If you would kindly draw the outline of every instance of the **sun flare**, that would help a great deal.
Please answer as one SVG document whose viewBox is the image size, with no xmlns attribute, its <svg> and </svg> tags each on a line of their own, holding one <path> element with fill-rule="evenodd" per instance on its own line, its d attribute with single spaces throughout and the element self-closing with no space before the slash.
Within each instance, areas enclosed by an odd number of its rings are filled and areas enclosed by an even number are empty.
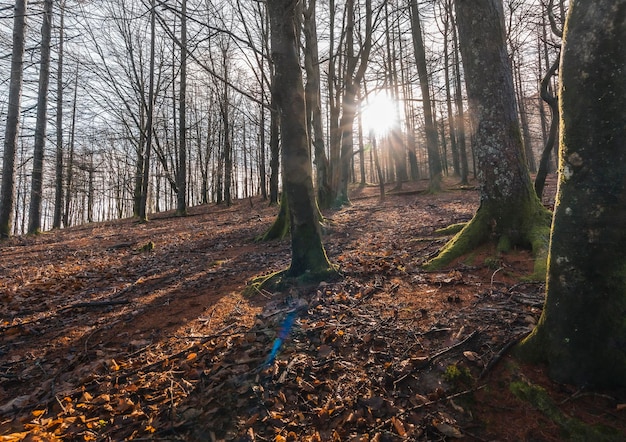
<svg viewBox="0 0 626 442">
<path fill-rule="evenodd" d="M 385 92 L 380 92 L 369 96 L 366 100 L 362 102 L 362 124 L 366 132 L 373 132 L 377 135 L 383 135 L 390 131 L 395 126 L 399 123 L 398 107 L 396 102 Z"/>
</svg>

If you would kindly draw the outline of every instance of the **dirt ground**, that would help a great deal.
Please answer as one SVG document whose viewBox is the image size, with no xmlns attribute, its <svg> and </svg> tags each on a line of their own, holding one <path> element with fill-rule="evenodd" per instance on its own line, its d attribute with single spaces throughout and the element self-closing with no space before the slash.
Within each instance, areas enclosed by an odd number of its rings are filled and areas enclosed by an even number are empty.
<svg viewBox="0 0 626 442">
<path fill-rule="evenodd" d="M 268 229 L 278 210 L 259 200 L 242 200 L 227 208 L 214 205 L 192 208 L 188 217 L 179 218 L 170 213 L 155 214 L 147 225 L 126 220 L 88 225 L 0 243 L 0 441 L 95 440 L 236 441 L 434 441 L 461 438 L 472 441 L 626 440 L 626 392 L 596 392 L 552 383 L 540 367 L 524 365 L 513 359 L 507 350 L 533 327 L 541 312 L 545 283 L 525 279 L 532 271 L 532 257 L 523 249 L 499 256 L 488 246 L 441 271 L 425 272 L 420 266 L 449 239 L 433 233 L 439 227 L 470 220 L 479 200 L 475 188 L 459 188 L 453 179 L 446 179 L 444 192 L 434 195 L 423 192 L 427 183 L 405 184 L 402 191 L 390 192 L 381 204 L 376 186 L 354 189 L 351 206 L 326 213 L 325 244 L 330 260 L 339 266 L 343 278 L 310 286 L 292 286 L 280 292 L 245 290 L 253 277 L 285 268 L 289 263 L 289 240 L 255 243 L 253 239 Z M 555 189 L 551 176 L 545 204 L 551 206 Z"/>
</svg>

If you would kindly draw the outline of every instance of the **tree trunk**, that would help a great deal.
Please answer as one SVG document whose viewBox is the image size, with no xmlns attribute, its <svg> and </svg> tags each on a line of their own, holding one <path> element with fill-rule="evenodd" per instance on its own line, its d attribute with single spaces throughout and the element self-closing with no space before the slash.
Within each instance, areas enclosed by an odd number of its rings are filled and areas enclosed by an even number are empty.
<svg viewBox="0 0 626 442">
<path fill-rule="evenodd" d="M 458 28 L 470 106 L 476 120 L 476 152 L 480 197 L 480 206 L 472 220 L 446 246 L 428 265 L 432 268 L 439 267 L 472 250 L 481 244 L 493 239 L 498 242 L 498 250 L 505 251 L 514 246 L 531 247 L 537 258 L 534 277 L 541 278 L 545 276 L 545 255 L 549 231 L 550 216 L 535 194 L 524 158 L 520 130 L 516 112 L 513 79 L 506 49 L 502 0 L 456 0 Z"/>
<path fill-rule="evenodd" d="M 56 107 L 57 111 L 56 118 L 56 149 L 55 172 L 55 192 L 53 222 L 52 227 L 56 229 L 61 227 L 63 208 L 63 163 L 64 159 L 63 132 L 63 99 L 64 95 L 63 90 L 64 44 L 64 33 L 65 1 L 60 3 L 59 47 L 58 52 L 57 75 L 57 88 Z"/>
<path fill-rule="evenodd" d="M 422 96 L 424 115 L 430 179 L 429 188 L 431 192 L 441 191 L 442 169 L 441 158 L 439 152 L 436 128 L 433 115 L 433 109 L 430 97 L 430 89 L 425 54 L 425 49 L 422 34 L 421 23 L 417 4 L 417 0 L 410 0 L 411 13 L 412 36 Z"/>
<path fill-rule="evenodd" d="M 346 5 L 346 23 L 345 38 L 346 66 L 344 80 L 344 89 L 342 103 L 342 113 L 340 121 L 340 138 L 339 179 L 338 188 L 335 188 L 335 205 L 340 206 L 344 204 L 349 204 L 348 189 L 350 178 L 350 168 L 353 158 L 353 135 L 354 121 L 356 114 L 356 99 L 360 85 L 364 77 L 367 66 L 372 45 L 372 26 L 373 16 L 371 0 L 365 0 L 366 17 L 365 22 L 365 33 L 359 53 L 355 55 L 354 40 L 355 27 L 354 18 L 354 0 L 347 0 Z"/>
<path fill-rule="evenodd" d="M 450 25 L 452 18 L 451 0 L 446 0 L 443 12 L 444 18 L 444 32 L 443 30 L 444 44 L 443 48 L 444 54 L 444 70 L 446 101 L 446 106 L 448 122 L 448 128 L 453 165 L 453 172 L 455 176 L 460 176 L 460 159 L 457 144 L 454 123 L 455 119 L 452 102 L 452 83 L 450 71 L 449 37 L 448 39 Z"/>
<path fill-rule="evenodd" d="M 318 50 L 316 16 L 315 12 L 316 0 L 309 0 L 308 6 L 304 8 L 304 25 L 303 29 L 306 43 L 305 50 L 305 66 L 307 74 L 307 81 L 305 90 L 306 94 L 307 117 L 309 130 L 312 135 L 312 141 L 314 153 L 314 162 L 316 169 L 316 187 L 318 204 L 322 208 L 329 208 L 332 203 L 332 190 L 330 184 L 329 165 L 325 150 L 320 101 L 320 74 Z"/>
<path fill-rule="evenodd" d="M 139 207 L 139 219 L 143 222 L 147 222 L 147 212 L 150 169 L 150 162 L 152 147 L 152 141 L 154 133 L 153 122 L 154 118 L 155 72 L 155 61 L 156 19 L 155 0 L 151 0 L 150 9 L 151 18 L 150 27 L 151 31 L 149 71 L 149 79 L 148 102 L 145 143 L 145 152 L 143 156 L 140 206 Z"/>
<path fill-rule="evenodd" d="M 542 198 L 545 182 L 550 166 L 550 158 L 555 145 L 558 132 L 559 118 L 558 102 L 557 98 L 550 94 L 549 89 L 549 84 L 559 65 L 560 57 L 558 57 L 544 77 L 541 83 L 541 98 L 551 107 L 551 121 L 548 134 L 539 164 L 539 168 L 534 182 L 535 191 L 538 197 Z"/>
<path fill-rule="evenodd" d="M 222 48 L 223 74 L 225 80 L 223 84 L 224 90 L 222 100 L 220 106 L 224 131 L 224 146 L 223 150 L 224 160 L 224 180 L 223 184 L 224 188 L 224 201 L 227 207 L 232 205 L 232 184 L 233 162 L 231 128 L 229 117 L 229 109 L 230 107 L 228 91 L 228 70 L 227 57 L 228 53 L 226 48 Z"/>
<path fill-rule="evenodd" d="M 0 239 L 9 237 L 12 231 L 15 187 L 15 161 L 17 149 L 23 77 L 22 67 L 25 43 L 25 37 L 27 0 L 16 0 L 14 11 L 13 38 L 8 109 L 5 131 L 0 206 Z"/>
<path fill-rule="evenodd" d="M 292 277 L 299 277 L 308 274 L 314 278 L 327 274 L 332 270 L 321 241 L 321 235 L 312 181 L 312 169 L 306 129 L 306 117 L 304 92 L 298 54 L 298 42 L 295 29 L 297 21 L 295 16 L 296 4 L 291 0 L 268 0 L 268 8 L 270 13 L 272 58 L 275 65 L 275 85 L 281 85 L 273 91 L 280 111 L 284 189 L 289 207 L 289 217 L 291 233 L 291 264 L 286 273 Z"/>
<path fill-rule="evenodd" d="M 187 132 L 186 107 L 187 65 L 187 0 L 182 0 L 181 7 L 181 27 L 180 34 L 181 36 L 180 47 L 181 58 L 180 63 L 179 118 L 179 138 L 180 142 L 179 151 L 177 181 L 177 214 L 184 217 L 187 213 Z"/>
<path fill-rule="evenodd" d="M 559 188 L 551 240 L 546 302 L 542 316 L 535 330 L 519 347 L 522 356 L 548 364 L 550 374 L 555 380 L 583 386 L 612 387 L 626 387 L 626 231 L 623 224 L 626 219 L 626 107 L 626 76 L 615 74 L 626 70 L 626 0 L 579 0 L 571 3 L 565 33 L 560 75 L 559 99 L 561 112 L 560 127 L 561 132 Z"/>
<path fill-rule="evenodd" d="M 279 200 L 279 185 L 280 163 L 280 137 L 279 133 L 280 117 L 278 110 L 276 108 L 276 103 L 273 98 L 270 114 L 270 178 L 269 182 L 270 194 L 270 205 L 278 204 Z M 272 88 L 275 88 L 274 83 L 272 83 Z"/>
<path fill-rule="evenodd" d="M 48 93 L 50 74 L 51 27 L 53 0 L 45 0 L 44 5 L 44 12 L 42 17 L 41 40 L 41 57 L 40 64 L 36 122 L 33 160 L 33 164 L 29 212 L 28 234 L 34 234 L 39 233 L 41 229 L 41 213 L 43 186 L 43 163 L 46 138 L 47 118 Z"/>
<path fill-rule="evenodd" d="M 455 95 L 455 105 L 456 109 L 455 126 L 460 159 L 461 184 L 465 185 L 469 184 L 468 178 L 469 174 L 469 165 L 467 156 L 467 152 L 465 130 L 465 117 L 462 94 L 461 69 L 459 55 L 459 46 L 458 42 L 457 27 L 451 10 L 450 15 L 452 22 L 453 57 L 454 71 Z"/>
<path fill-rule="evenodd" d="M 65 177 L 65 200 L 64 202 L 65 206 L 63 216 L 63 227 L 70 227 L 71 219 L 70 213 L 72 192 L 73 180 L 73 173 L 75 144 L 76 122 L 77 109 L 78 83 L 78 65 L 77 65 L 75 82 L 74 87 L 73 101 L 71 122 L 70 135 L 68 150 L 68 158 Z"/>
</svg>

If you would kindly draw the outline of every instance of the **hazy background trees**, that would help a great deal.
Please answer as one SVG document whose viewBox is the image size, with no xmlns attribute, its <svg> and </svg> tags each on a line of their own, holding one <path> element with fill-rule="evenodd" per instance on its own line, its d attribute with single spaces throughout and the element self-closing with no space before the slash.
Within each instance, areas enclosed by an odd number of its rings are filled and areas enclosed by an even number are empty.
<svg viewBox="0 0 626 442">
<path fill-rule="evenodd" d="M 3 178 L 12 184 L 14 198 L 1 208 L 12 215 L 6 234 L 26 233 L 29 225 L 35 230 L 141 214 L 142 196 L 146 214 L 173 209 L 184 215 L 186 206 L 210 203 L 227 203 L 257 195 L 277 203 L 280 181 L 278 114 L 271 95 L 273 66 L 269 51 L 269 20 L 264 3 L 199 0 L 165 2 L 106 0 L 95 2 L 56 0 L 50 3 L 33 3 L 28 6 L 21 108 L 13 166 L 10 149 L 2 154 Z M 472 116 L 468 112 L 454 7 L 451 0 L 384 2 L 380 0 L 308 1 L 297 14 L 304 28 L 300 34 L 304 79 L 313 112 L 308 119 L 317 194 L 321 203 L 347 202 L 346 188 L 351 183 L 379 183 L 374 151 L 378 156 L 382 180 L 399 185 L 406 179 L 424 179 L 441 172 L 465 182 L 476 173 L 470 141 L 473 135 Z M 541 99 L 540 86 L 553 95 L 554 81 L 550 70 L 558 56 L 560 38 L 551 29 L 561 25 L 567 4 L 544 0 L 504 0 L 508 52 L 513 70 L 518 115 L 528 166 L 535 169 L 550 135 L 551 108 Z M 3 129 L 9 128 L 8 121 L 14 11 L 17 1 L 0 1 L 0 119 Z M 49 86 L 45 105 L 39 100 L 38 83 L 42 54 L 42 22 L 46 5 L 52 7 Z M 394 118 L 383 131 L 365 117 L 364 102 L 376 103 L 375 95 L 391 97 Z M 37 191 L 38 158 L 35 154 L 36 115 L 41 106 L 46 106 L 46 129 L 41 168 L 41 192 Z M 151 57 L 151 12 L 154 8 L 154 53 Z M 553 155 L 546 155 L 546 169 L 554 168 Z"/>
</svg>

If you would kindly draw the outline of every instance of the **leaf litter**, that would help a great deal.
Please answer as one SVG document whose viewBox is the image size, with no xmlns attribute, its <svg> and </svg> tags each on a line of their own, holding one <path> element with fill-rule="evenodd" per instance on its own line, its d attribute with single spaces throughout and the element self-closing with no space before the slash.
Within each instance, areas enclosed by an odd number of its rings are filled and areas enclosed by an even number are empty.
<svg viewBox="0 0 626 442">
<path fill-rule="evenodd" d="M 624 432 L 624 395 L 587 395 L 549 382 L 539 368 L 519 366 L 506 351 L 535 325 L 542 309 L 544 284 L 522 280 L 532 271 L 532 258 L 524 251 L 499 256 L 489 247 L 439 272 L 424 272 L 420 266 L 447 240 L 433 234 L 435 228 L 469 220 L 477 204 L 475 191 L 457 190 L 434 195 L 407 192 L 378 203 L 374 188 L 357 189 L 352 207 L 327 214 L 326 248 L 331 259 L 340 265 L 344 278 L 308 287 L 294 286 L 277 293 L 260 292 L 248 298 L 241 294 L 250 277 L 288 265 L 288 242 L 254 244 L 251 240 L 269 226 L 277 210 L 258 200 L 252 210 L 246 201 L 227 209 L 215 206 L 194 208 L 184 220 L 160 213 L 146 226 L 128 220 L 84 226 L 34 237 L 14 238 L 0 245 L 0 441 L 37 440 L 180 440 L 297 441 L 504 440 L 560 440 L 561 428 L 509 393 L 507 383 L 520 378 L 544 385 L 569 413 L 586 422 L 611 425 Z"/>
</svg>

